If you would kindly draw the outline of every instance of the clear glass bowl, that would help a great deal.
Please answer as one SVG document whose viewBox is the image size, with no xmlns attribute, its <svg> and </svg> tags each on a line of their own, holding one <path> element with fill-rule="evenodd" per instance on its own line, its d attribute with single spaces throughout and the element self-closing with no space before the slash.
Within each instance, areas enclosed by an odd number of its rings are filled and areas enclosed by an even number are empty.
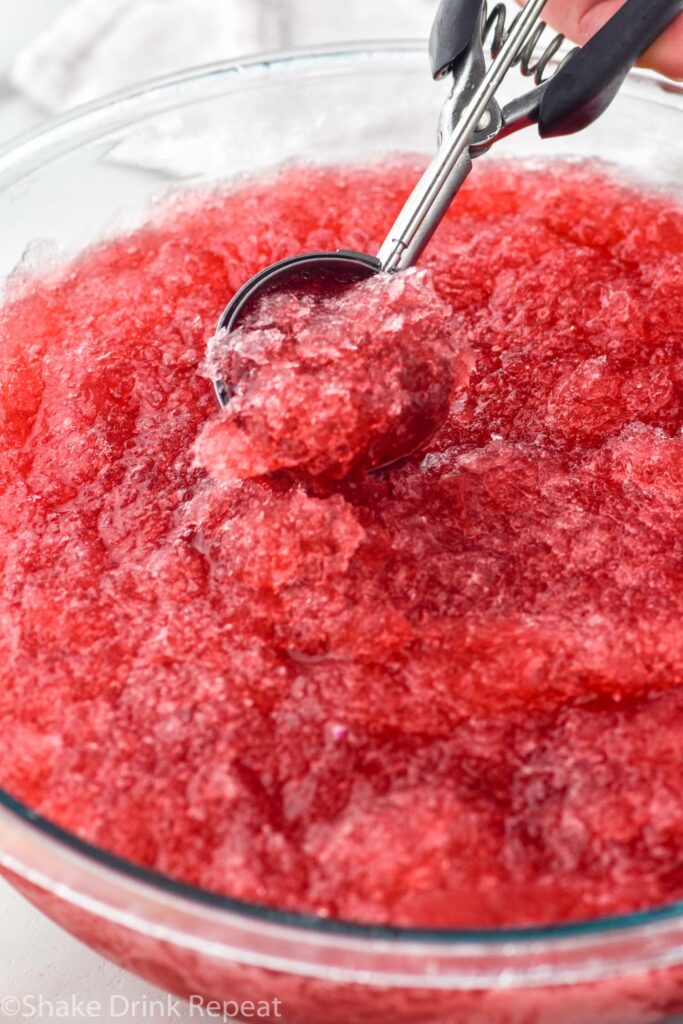
<svg viewBox="0 0 683 1024">
<path fill-rule="evenodd" d="M 65 834 L 0 792 L 0 864 L 9 880 L 54 920 L 112 960 L 179 995 L 238 1001 L 281 1000 L 272 1006 L 288 1024 L 353 1024 L 367 1020 L 377 1024 L 523 1024 L 651 1024 L 683 1010 L 683 905 L 567 927 L 507 931 L 433 932 L 363 927 L 296 916 L 217 897 L 134 867 Z M 0 152 L 0 276 L 40 263 L 57 248 L 63 257 L 106 235 L 139 222 L 154 199 L 180 187 L 209 185 L 294 160 L 333 161 L 376 158 L 388 151 L 432 152 L 443 89 L 431 83 L 422 44 L 403 44 L 285 55 L 205 68 L 155 83 L 76 113 Z M 583 135 L 542 143 L 531 129 L 499 146 L 506 154 L 604 158 L 652 184 L 677 186 L 683 179 L 683 92 L 648 75 L 634 73 L 607 114 Z"/>
</svg>

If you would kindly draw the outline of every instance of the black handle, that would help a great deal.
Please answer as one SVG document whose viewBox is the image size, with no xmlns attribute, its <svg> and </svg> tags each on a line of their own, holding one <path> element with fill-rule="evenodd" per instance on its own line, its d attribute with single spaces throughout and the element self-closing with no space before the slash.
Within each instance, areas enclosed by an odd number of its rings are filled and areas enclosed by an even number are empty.
<svg viewBox="0 0 683 1024">
<path fill-rule="evenodd" d="M 441 0 L 431 32 L 429 49 L 433 75 L 437 79 L 442 77 L 447 73 L 458 58 L 468 49 L 475 30 L 479 30 L 483 0 Z"/>
<path fill-rule="evenodd" d="M 611 103 L 627 74 L 642 54 L 662 33 L 683 9 L 683 0 L 627 0 L 611 20 L 588 41 L 546 85 L 540 104 L 539 131 L 543 138 L 569 134 L 585 128 L 599 117 Z"/>
</svg>

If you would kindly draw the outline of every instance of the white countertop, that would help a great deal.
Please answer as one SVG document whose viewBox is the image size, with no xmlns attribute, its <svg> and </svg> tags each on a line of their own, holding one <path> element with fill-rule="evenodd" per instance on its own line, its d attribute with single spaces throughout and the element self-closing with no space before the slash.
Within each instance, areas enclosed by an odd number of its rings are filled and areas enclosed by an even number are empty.
<svg viewBox="0 0 683 1024">
<path fill-rule="evenodd" d="M 102 1010 L 91 1017 L 107 1022 L 116 1016 L 126 1024 L 136 1018 L 131 1004 L 146 997 L 148 1001 L 162 995 L 150 985 L 118 969 L 73 939 L 45 918 L 4 883 L 0 881 L 0 1018 L 3 1022 L 50 1019 L 50 1007 L 54 1007 L 54 1016 L 58 1018 L 61 1001 L 67 1000 L 69 1005 L 93 1003 Z M 177 1015 L 173 1013 L 173 1020 L 182 1024 L 191 1018 L 179 1002 Z M 42 1012 L 33 1016 L 30 1010 L 42 998 Z M 78 1019 L 79 1011 L 76 1005 L 76 1013 L 66 1017 L 70 1024 Z"/>
</svg>

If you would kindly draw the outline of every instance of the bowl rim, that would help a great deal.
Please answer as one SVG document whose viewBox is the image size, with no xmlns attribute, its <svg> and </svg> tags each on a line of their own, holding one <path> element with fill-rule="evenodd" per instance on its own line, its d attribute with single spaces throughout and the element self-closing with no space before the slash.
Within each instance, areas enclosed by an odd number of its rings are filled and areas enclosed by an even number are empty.
<svg viewBox="0 0 683 1024">
<path fill-rule="evenodd" d="M 440 944 L 454 948 L 476 944 L 490 947 L 503 943 L 526 948 L 530 943 L 550 944 L 564 940 L 594 939 L 619 933 L 630 934 L 642 927 L 683 920 L 683 900 L 646 910 L 540 926 L 463 928 L 430 928 L 364 924 L 343 919 L 322 918 L 311 913 L 299 913 L 225 896 L 139 865 L 87 841 L 42 816 L 0 787 L 0 811 L 64 852 L 133 883 L 203 908 L 273 925 L 287 926 L 304 933 L 373 940 L 428 945 Z M 0 145 L 0 190 L 31 172 L 30 162 L 42 151 L 52 149 L 52 158 L 77 147 L 102 132 L 138 119 L 145 108 L 160 114 L 158 100 L 168 93 L 168 109 L 174 105 L 180 88 L 237 75 L 265 80 L 278 74 L 327 67 L 329 62 L 412 56 L 425 52 L 423 40 L 383 40 L 294 48 L 204 65 L 151 79 L 76 108 Z M 625 93 L 656 104 L 683 111 L 683 83 L 673 82 L 647 69 L 632 70 L 622 88 Z"/>
</svg>

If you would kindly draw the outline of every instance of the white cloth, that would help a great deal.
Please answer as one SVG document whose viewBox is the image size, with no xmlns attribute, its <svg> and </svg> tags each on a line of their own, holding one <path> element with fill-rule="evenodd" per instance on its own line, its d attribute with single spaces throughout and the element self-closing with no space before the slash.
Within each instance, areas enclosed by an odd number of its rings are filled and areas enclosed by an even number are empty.
<svg viewBox="0 0 683 1024">
<path fill-rule="evenodd" d="M 60 112 L 148 79 L 190 67 L 259 52 L 295 46 L 384 37 L 426 37 L 438 0 L 72 0 L 60 16 L 18 56 L 11 70 L 11 82 L 26 97 L 51 112 Z M 190 109 L 162 115 L 133 131 L 108 154 L 108 159 L 184 180 L 218 172 L 224 167 L 231 140 L 229 127 L 207 126 L 201 110 Z"/>
<path fill-rule="evenodd" d="M 371 38 L 426 37 L 438 0 L 74 0 L 52 24 L 19 54 L 10 71 L 11 81 L 20 92 L 49 111 L 61 111 L 147 79 L 189 67 L 269 49 Z"/>
<path fill-rule="evenodd" d="M 13 85 L 30 99 L 51 111 L 61 111 L 149 78 L 175 71 L 184 67 L 211 62 L 259 49 L 262 45 L 259 27 L 260 4 L 251 0 L 94 0 L 76 0 L 57 20 L 19 54 L 9 74 Z"/>
</svg>

